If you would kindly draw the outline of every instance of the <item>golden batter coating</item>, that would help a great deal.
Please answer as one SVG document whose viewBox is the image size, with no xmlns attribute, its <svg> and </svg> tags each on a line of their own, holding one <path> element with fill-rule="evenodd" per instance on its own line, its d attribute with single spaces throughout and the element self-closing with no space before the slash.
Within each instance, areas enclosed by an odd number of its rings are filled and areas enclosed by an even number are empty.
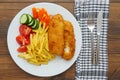
<svg viewBox="0 0 120 80">
<path fill-rule="evenodd" d="M 68 60 L 72 59 L 73 55 L 74 57 L 75 45 L 75 40 L 73 27 L 71 23 L 72 22 L 67 21 L 63 19 L 62 15 L 58 14 L 57 14 L 53 16 L 52 16 L 49 26 L 48 33 L 48 37 L 49 41 L 48 39 L 49 44 L 49 48 L 51 53 L 54 53 L 61 56 L 66 60 Z"/>
<path fill-rule="evenodd" d="M 57 15 L 52 16 L 49 26 L 48 32 L 48 36 L 49 40 L 48 39 L 49 44 L 49 48 L 51 53 L 54 53 L 58 55 L 62 55 L 64 51 L 64 28 L 63 17 L 59 14 L 55 14 Z"/>
<path fill-rule="evenodd" d="M 64 59 L 69 60 L 74 56 L 75 47 L 75 43 L 74 32 L 72 24 L 68 21 L 64 20 L 64 45 L 65 43 L 64 50 L 64 54 L 62 56 Z"/>
</svg>

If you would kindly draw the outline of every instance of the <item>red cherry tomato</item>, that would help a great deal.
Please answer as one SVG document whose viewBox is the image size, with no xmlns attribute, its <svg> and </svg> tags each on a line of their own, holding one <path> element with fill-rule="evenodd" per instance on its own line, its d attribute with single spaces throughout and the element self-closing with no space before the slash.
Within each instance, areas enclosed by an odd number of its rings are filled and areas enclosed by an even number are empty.
<svg viewBox="0 0 120 80">
<path fill-rule="evenodd" d="M 19 27 L 19 31 L 21 35 L 25 37 L 29 36 L 32 30 L 31 28 L 26 25 L 22 25 Z"/>
<path fill-rule="evenodd" d="M 26 52 L 27 51 L 27 47 L 25 46 L 21 46 L 16 50 L 19 52 Z"/>
<path fill-rule="evenodd" d="M 16 38 L 17 43 L 21 45 L 22 45 L 22 36 L 20 35 L 19 34 Z"/>
<path fill-rule="evenodd" d="M 30 38 L 27 38 L 27 39 L 23 36 L 22 35 L 18 35 L 16 38 L 17 43 L 21 45 L 26 45 L 30 44 Z"/>
</svg>

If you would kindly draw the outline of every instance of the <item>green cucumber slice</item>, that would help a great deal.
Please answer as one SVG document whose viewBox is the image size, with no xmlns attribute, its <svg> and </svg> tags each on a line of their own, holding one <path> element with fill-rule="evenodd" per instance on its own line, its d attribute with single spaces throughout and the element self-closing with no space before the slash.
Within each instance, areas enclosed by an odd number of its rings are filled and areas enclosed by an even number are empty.
<svg viewBox="0 0 120 80">
<path fill-rule="evenodd" d="M 23 24 L 29 23 L 28 22 L 28 18 L 26 14 L 22 14 L 24 15 L 21 15 L 20 19 L 20 23 Z"/>
<path fill-rule="evenodd" d="M 37 22 L 37 24 L 35 28 L 36 29 L 40 28 L 39 27 L 39 21 L 37 20 L 36 24 Z"/>
<path fill-rule="evenodd" d="M 32 26 L 30 27 L 34 29 L 35 28 L 37 24 L 36 20 L 35 19 L 35 24 Z"/>
<path fill-rule="evenodd" d="M 31 23 L 33 19 L 31 15 L 27 14 L 26 14 L 28 18 L 28 23 L 27 24 Z"/>
<path fill-rule="evenodd" d="M 35 23 L 32 27 L 31 25 L 31 28 L 36 29 L 38 29 L 39 25 L 39 21 L 35 19 Z"/>
<path fill-rule="evenodd" d="M 32 26 L 35 24 L 35 20 L 34 19 L 27 25 L 31 27 Z"/>
</svg>

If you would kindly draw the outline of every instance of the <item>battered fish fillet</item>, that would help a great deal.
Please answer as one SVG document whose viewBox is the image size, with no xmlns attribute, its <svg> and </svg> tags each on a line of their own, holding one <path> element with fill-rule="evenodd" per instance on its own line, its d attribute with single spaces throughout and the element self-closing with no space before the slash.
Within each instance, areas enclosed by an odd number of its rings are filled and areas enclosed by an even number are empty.
<svg viewBox="0 0 120 80">
<path fill-rule="evenodd" d="M 64 28 L 63 17 L 59 14 L 55 14 L 57 15 L 52 16 L 51 20 L 49 24 L 48 34 L 48 38 L 49 40 L 48 41 L 49 45 L 49 49 L 51 53 L 54 53 L 58 55 L 62 56 L 64 52 Z"/>
<path fill-rule="evenodd" d="M 74 56 L 75 46 L 75 41 L 74 32 L 72 24 L 68 21 L 64 20 L 64 45 L 65 43 L 64 48 L 64 52 L 62 56 L 65 60 L 69 60 Z"/>
</svg>

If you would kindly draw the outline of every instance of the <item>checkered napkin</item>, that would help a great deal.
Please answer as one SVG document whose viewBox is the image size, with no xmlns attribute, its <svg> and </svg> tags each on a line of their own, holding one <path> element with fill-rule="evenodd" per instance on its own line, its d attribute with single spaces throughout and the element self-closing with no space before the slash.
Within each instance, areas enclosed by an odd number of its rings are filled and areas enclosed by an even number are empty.
<svg viewBox="0 0 120 80">
<path fill-rule="evenodd" d="M 75 5 L 74 10 L 75 16 L 78 21 L 81 28 L 82 34 L 82 40 L 83 45 L 80 53 L 78 58 L 76 62 L 76 74 L 75 79 L 78 80 L 106 80 L 108 79 L 107 75 L 108 69 L 108 62 L 107 45 L 107 36 L 108 22 L 109 6 L 109 0 L 75 0 Z M 101 33 L 100 42 L 100 47 L 99 64 L 97 65 L 93 65 L 91 61 L 91 46 L 90 31 L 87 26 L 87 18 L 86 14 L 90 12 L 93 12 L 98 13 L 99 11 L 103 11 L 103 21 Z M 94 47 L 96 50 L 97 44 L 97 26 L 95 26 L 94 33 Z"/>
</svg>

